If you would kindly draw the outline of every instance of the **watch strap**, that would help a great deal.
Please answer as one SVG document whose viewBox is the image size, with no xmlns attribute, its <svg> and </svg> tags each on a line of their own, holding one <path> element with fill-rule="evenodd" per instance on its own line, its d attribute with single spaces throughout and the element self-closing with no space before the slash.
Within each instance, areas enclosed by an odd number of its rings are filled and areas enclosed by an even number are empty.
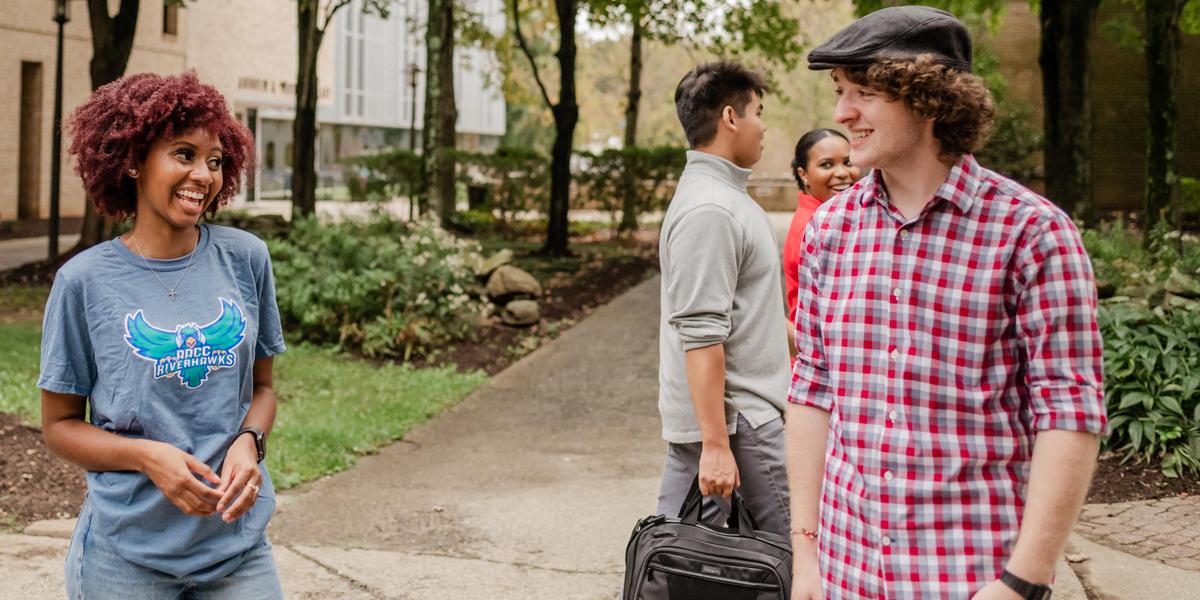
<svg viewBox="0 0 1200 600">
<path fill-rule="evenodd" d="M 1011 589 L 1018 594 L 1025 600 L 1050 600 L 1052 591 L 1049 585 L 1038 584 L 1027 581 L 1011 573 L 1005 569 L 1002 573 L 1000 580 L 1003 584 Z"/>
<path fill-rule="evenodd" d="M 246 426 L 241 429 L 235 437 L 235 441 L 239 437 L 248 433 L 252 434 L 254 440 L 257 457 L 257 462 L 261 463 L 265 457 L 265 433 L 260 429 L 253 426 Z"/>
</svg>

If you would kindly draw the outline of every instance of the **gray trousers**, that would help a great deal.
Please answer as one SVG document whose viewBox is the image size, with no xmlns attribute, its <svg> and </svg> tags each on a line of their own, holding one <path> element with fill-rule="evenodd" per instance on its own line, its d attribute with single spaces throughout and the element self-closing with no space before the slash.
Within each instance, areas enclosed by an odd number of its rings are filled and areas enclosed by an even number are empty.
<svg viewBox="0 0 1200 600">
<path fill-rule="evenodd" d="M 730 443 L 741 481 L 739 492 L 760 529 L 780 534 L 786 537 L 790 536 L 790 514 L 789 491 L 786 473 L 786 451 L 783 418 L 778 418 L 755 429 L 739 414 L 736 434 L 730 436 Z M 702 444 L 698 443 L 668 444 L 667 457 L 656 513 L 673 517 L 678 515 L 693 480 L 697 476 Z M 703 521 L 723 525 L 730 510 L 729 503 L 720 497 L 705 498 L 702 516 Z"/>
</svg>

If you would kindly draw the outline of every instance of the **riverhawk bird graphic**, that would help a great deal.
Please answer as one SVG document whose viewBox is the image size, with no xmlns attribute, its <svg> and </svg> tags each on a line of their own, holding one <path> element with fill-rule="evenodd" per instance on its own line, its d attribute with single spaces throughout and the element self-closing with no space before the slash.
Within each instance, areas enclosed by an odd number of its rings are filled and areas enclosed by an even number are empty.
<svg viewBox="0 0 1200 600">
<path fill-rule="evenodd" d="M 209 324 L 201 326 L 193 322 L 177 325 L 173 331 L 160 329 L 147 322 L 141 309 L 127 316 L 125 322 L 125 340 L 132 349 L 135 356 L 153 362 L 155 379 L 168 378 L 178 375 L 181 385 L 189 389 L 196 389 L 207 380 L 210 372 L 217 369 L 232 367 L 236 364 L 236 355 L 232 350 L 243 341 L 246 323 L 241 310 L 235 302 L 219 297 L 221 314 Z"/>
</svg>

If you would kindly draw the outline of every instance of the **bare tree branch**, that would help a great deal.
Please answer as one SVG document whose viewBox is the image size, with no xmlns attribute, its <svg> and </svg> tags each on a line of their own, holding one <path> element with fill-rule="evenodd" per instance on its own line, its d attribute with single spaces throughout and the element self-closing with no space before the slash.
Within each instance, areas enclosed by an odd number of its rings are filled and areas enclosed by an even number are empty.
<svg viewBox="0 0 1200 600">
<path fill-rule="evenodd" d="M 554 105 L 549 96 L 546 88 L 540 76 L 540 72 L 533 55 L 528 46 L 520 28 L 518 0 L 512 0 L 511 3 L 513 14 L 513 21 L 516 38 L 521 49 L 530 62 L 534 77 L 548 108 L 554 110 Z"/>
<path fill-rule="evenodd" d="M 337 0 L 329 5 L 323 17 L 323 22 L 320 30 L 323 34 L 330 24 L 336 12 L 351 2 L 351 0 Z"/>
</svg>

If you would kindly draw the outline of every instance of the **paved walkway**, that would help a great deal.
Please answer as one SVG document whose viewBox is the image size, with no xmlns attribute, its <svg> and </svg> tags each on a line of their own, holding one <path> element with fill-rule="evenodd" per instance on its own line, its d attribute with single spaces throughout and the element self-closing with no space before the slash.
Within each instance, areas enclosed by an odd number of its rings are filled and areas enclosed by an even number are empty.
<svg viewBox="0 0 1200 600">
<path fill-rule="evenodd" d="M 1130 554 L 1186 570 L 1200 571 L 1200 497 L 1188 496 L 1145 501 L 1089 505 L 1083 511 L 1076 529 L 1084 537 Z"/>
<path fill-rule="evenodd" d="M 49 257 L 49 236 L 39 237 L 0 241 L 0 271 L 5 271 L 32 262 L 43 260 Z M 73 234 L 59 236 L 59 252 L 63 253 L 71 249 L 79 239 L 79 234 Z"/>
</svg>

